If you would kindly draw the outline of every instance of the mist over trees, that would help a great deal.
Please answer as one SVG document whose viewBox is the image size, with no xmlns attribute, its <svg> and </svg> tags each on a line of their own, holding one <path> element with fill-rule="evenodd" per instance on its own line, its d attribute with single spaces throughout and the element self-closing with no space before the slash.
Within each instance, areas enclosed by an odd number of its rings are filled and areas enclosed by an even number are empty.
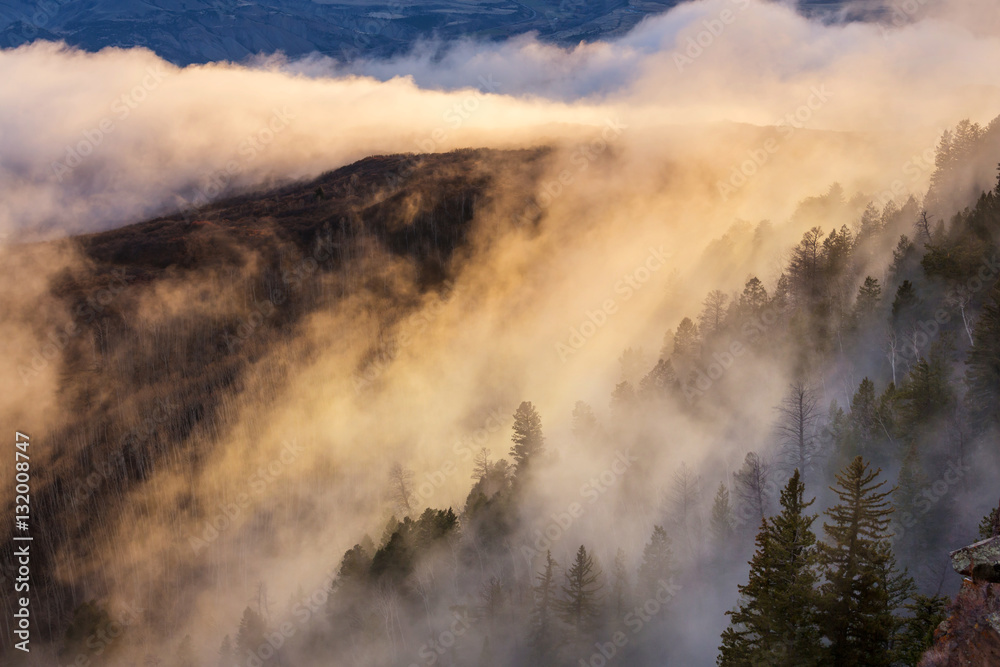
<svg viewBox="0 0 1000 667">
<path fill-rule="evenodd" d="M 212 659 L 193 649 L 188 634 L 157 639 L 177 649 L 158 663 L 169 667 L 267 665 L 365 665 L 495 665 L 716 664 L 726 666 L 918 665 L 954 589 L 946 553 L 995 525 L 996 436 L 1000 433 L 1000 182 L 946 219 L 938 213 L 986 130 L 965 124 L 943 138 L 929 200 L 875 205 L 836 186 L 802 204 L 790 223 L 805 231 L 771 275 L 748 275 L 734 284 L 688 286 L 705 294 L 692 313 L 674 313 L 657 323 L 656 341 L 640 340 L 614 357 L 621 374 L 603 387 L 601 400 L 574 395 L 571 414 L 551 415 L 529 388 L 505 407 L 500 450 L 476 443 L 455 466 L 464 496 L 452 506 L 420 488 L 445 470 L 421 477 L 405 461 L 388 461 L 378 474 L 383 521 L 351 536 L 344 553 L 323 553 L 332 574 L 313 591 L 269 591 L 262 585 L 238 618 L 222 618 L 212 629 Z M 188 349 L 185 365 L 173 369 L 129 327 L 125 304 L 95 324 L 94 349 L 74 349 L 72 368 L 98 366 L 124 373 L 199 377 L 202 388 L 236 384 L 233 357 L 212 357 L 194 344 L 208 324 L 182 318 L 150 334 L 156 342 Z M 373 240 L 346 223 L 322 232 L 332 255 L 321 268 L 339 279 L 297 292 L 287 313 L 277 315 L 240 345 L 253 358 L 315 307 L 328 305 L 357 287 L 339 261 L 368 261 Z M 67 659 L 79 654 L 86 639 L 112 625 L 114 610 L 100 597 L 78 601 L 76 591 L 57 591 L 67 602 L 52 638 Z M 289 491 L 286 505 L 254 514 L 242 550 L 266 549 L 283 518 L 299 513 L 324 522 L 322 506 L 301 507 Z M 698 426 L 727 422 L 736 457 L 707 456 L 696 465 L 676 454 Z M 461 233 L 436 227 L 445 209 L 471 216 L 465 193 L 453 193 L 424 212 L 433 224 L 403 231 L 421 242 L 446 231 L 457 248 Z M 124 440 L 121 474 L 139 483 L 164 463 L 134 438 Z M 400 353 L 388 326 L 361 367 L 370 373 L 357 391 L 377 391 L 379 362 Z M 276 289 L 288 257 L 278 256 L 238 292 L 243 295 Z M 766 408 L 754 393 L 754 374 L 778 370 L 790 382 Z M 191 399 L 170 423 L 171 432 L 187 434 L 212 407 Z M 438 256 L 415 270 L 432 290 L 444 290 L 449 257 Z M 129 628 L 110 652 L 140 645 L 149 638 Z M 744 427 L 745 410 L 769 426 L 759 438 Z M 762 222 L 752 234 L 761 244 L 774 236 L 774 228 Z M 99 392 L 89 383 L 70 399 L 85 403 Z M 193 469 L 199 452 L 172 453 Z M 669 474 L 649 462 L 673 454 Z M 656 358 L 638 345 L 663 342 Z M 388 300 L 388 279 L 371 291 Z M 170 450 L 157 435 L 149 450 Z M 99 500 L 114 493 L 102 482 Z"/>
</svg>

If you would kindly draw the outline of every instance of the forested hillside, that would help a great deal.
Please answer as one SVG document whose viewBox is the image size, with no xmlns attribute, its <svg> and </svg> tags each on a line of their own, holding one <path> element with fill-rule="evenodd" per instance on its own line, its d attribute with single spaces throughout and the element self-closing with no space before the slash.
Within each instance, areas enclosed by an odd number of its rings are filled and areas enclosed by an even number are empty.
<svg viewBox="0 0 1000 667">
<path fill-rule="evenodd" d="M 662 346 L 651 350 L 640 340 L 620 353 L 618 381 L 604 387 L 604 403 L 577 401 L 571 415 L 551 416 L 538 408 L 530 388 L 517 397 L 482 382 L 483 405 L 500 405 L 472 427 L 439 470 L 417 474 L 404 462 L 384 462 L 376 494 L 362 495 L 355 509 L 384 506 L 384 521 L 347 537 L 356 544 L 344 553 L 328 553 L 329 576 L 312 589 L 258 590 L 239 620 L 215 616 L 210 634 L 219 656 L 207 660 L 188 634 L 185 601 L 170 588 L 174 580 L 222 587 L 248 575 L 213 565 L 208 554 L 231 538 L 237 555 L 278 552 L 290 525 L 304 535 L 329 521 L 316 497 L 348 477 L 334 465 L 313 469 L 286 487 L 280 473 L 249 479 L 282 490 L 276 501 L 260 509 L 200 476 L 220 434 L 238 422 L 235 398 L 265 401 L 289 384 L 290 367 L 325 352 L 291 340 L 324 324 L 323 313 L 345 311 L 358 323 L 381 310 L 351 380 L 360 404 L 377 398 L 389 369 L 430 321 L 409 318 L 428 302 L 447 303 L 476 243 L 501 248 L 504 233 L 530 241 L 546 227 L 546 216 L 498 215 L 494 227 L 476 226 L 476 217 L 534 181 L 550 151 L 467 151 L 433 156 L 372 158 L 306 183 L 71 241 L 75 257 L 47 287 L 75 312 L 78 329 L 58 336 L 60 397 L 74 417 L 46 468 L 36 510 L 48 525 L 36 582 L 48 600 L 43 632 L 61 661 L 94 656 L 93 638 L 117 629 L 100 653 L 133 661 L 154 643 L 172 647 L 169 655 L 146 653 L 146 665 L 238 665 L 364 665 L 504 665 L 702 664 L 708 649 L 721 665 L 917 665 L 959 584 L 946 554 L 978 537 L 982 519 L 996 506 L 1000 398 L 1000 179 L 978 192 L 957 191 L 996 149 L 997 121 L 985 129 L 965 123 L 943 137 L 928 199 L 876 205 L 837 186 L 802 203 L 789 221 L 738 224 L 704 250 L 734 271 L 771 263 L 774 274 L 749 274 L 738 284 L 686 284 L 704 294 L 700 311 L 672 314 L 661 322 Z M 115 606 L 121 584 L 94 567 L 94 553 L 110 548 L 131 517 L 151 517 L 174 530 L 174 542 L 153 545 L 170 571 L 132 612 Z M 650 462 L 668 452 L 706 448 L 724 440 L 739 452 L 738 466 L 712 454 L 698 467 L 679 460 L 668 476 Z M 764 406 L 754 387 L 775 371 L 792 378 L 779 402 Z M 464 502 L 449 506 L 435 501 L 444 482 L 466 477 Z M 137 503 L 128 491 L 156 482 L 161 505 Z M 20 365 L 26 383 L 46 369 L 43 356 Z M 23 262 L 45 261 L 50 245 L 27 247 Z M 572 433 L 552 434 L 545 425 L 554 417 L 571 421 Z M 555 354 L 573 356 L 573 336 L 555 345 Z M 787 229 L 805 230 L 792 248 L 781 241 Z M 241 456 L 260 446 L 247 436 Z"/>
</svg>

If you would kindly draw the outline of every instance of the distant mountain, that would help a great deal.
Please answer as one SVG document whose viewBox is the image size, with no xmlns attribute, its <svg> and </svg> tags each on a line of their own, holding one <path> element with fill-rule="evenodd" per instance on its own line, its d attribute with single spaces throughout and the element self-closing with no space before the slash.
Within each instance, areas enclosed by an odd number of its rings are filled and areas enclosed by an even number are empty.
<svg viewBox="0 0 1000 667">
<path fill-rule="evenodd" d="M 446 41 L 461 37 L 500 39 L 533 31 L 546 41 L 568 45 L 623 34 L 647 16 L 663 12 L 684 0 L 532 0 L 524 2 L 501 0 L 478 2 L 471 0 L 389 0 L 383 4 L 352 0 L 329 2 L 302 0 L 149 0 L 139 3 L 116 0 L 51 0 L 41 3 L 25 0 L 0 0 L 0 48 L 14 47 L 37 39 L 62 40 L 73 46 L 93 51 L 106 47 L 146 47 L 177 65 L 225 60 L 241 61 L 254 54 L 281 51 L 292 57 L 318 53 L 345 60 L 361 55 L 385 56 L 404 51 L 421 39 L 436 37 Z M 801 3 L 811 11 L 829 11 L 841 6 L 842 0 L 814 0 Z"/>
<path fill-rule="evenodd" d="M 150 48 L 163 57 L 179 65 L 221 60 L 239 61 L 258 53 L 281 51 L 292 57 L 315 52 L 344 59 L 361 55 L 389 55 L 408 48 L 419 39 L 436 36 L 446 40 L 466 35 L 493 40 L 536 30 L 545 39 L 561 43 L 571 43 L 624 33 L 649 14 L 659 13 L 677 4 L 679 0 L 599 0 L 595 2 L 544 0 L 523 3 L 501 0 L 486 2 L 451 0 L 369 3 L 349 0 L 329 3 L 304 0 L 153 0 L 137 3 L 114 0 L 54 1 L 40 4 L 23 0 L 0 0 L 0 47 L 16 46 L 35 39 L 61 39 L 74 46 L 94 51 L 107 46 Z"/>
</svg>

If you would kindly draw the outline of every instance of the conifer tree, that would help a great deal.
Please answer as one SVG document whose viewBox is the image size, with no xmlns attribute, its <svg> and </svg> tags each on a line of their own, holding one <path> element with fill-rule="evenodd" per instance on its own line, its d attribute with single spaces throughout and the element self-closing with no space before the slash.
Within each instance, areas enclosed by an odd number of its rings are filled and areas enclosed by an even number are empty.
<svg viewBox="0 0 1000 667">
<path fill-rule="evenodd" d="M 888 529 L 894 509 L 890 501 L 891 489 L 884 489 L 886 480 L 878 480 L 881 470 L 874 470 L 859 456 L 837 476 L 837 487 L 832 489 L 839 499 L 838 504 L 825 511 L 831 521 L 823 525 L 827 540 L 819 545 L 821 561 L 826 581 L 821 587 L 821 614 L 823 632 L 829 643 L 830 660 L 837 665 L 865 664 L 874 667 L 887 667 L 891 664 L 893 639 L 901 624 L 896 612 L 912 586 L 911 580 L 897 572 Z"/>
<path fill-rule="evenodd" d="M 905 605 L 910 614 L 905 623 L 905 628 L 901 634 L 895 652 L 896 662 L 913 667 L 919 664 L 923 654 L 933 645 L 935 629 L 947 618 L 946 610 L 950 600 L 943 596 L 914 595 L 912 604 Z"/>
<path fill-rule="evenodd" d="M 230 636 L 231 635 L 226 634 L 219 649 L 219 656 L 218 667 L 234 667 L 235 663 L 234 651 Z"/>
<path fill-rule="evenodd" d="M 865 322 L 877 311 L 881 301 L 882 290 L 878 279 L 871 276 L 867 276 L 863 285 L 859 288 L 855 308 L 855 315 L 860 324 Z"/>
<path fill-rule="evenodd" d="M 542 431 L 541 419 L 532 403 L 526 401 L 521 403 L 514 415 L 513 433 L 510 454 L 515 463 L 515 476 L 520 477 L 530 467 L 532 460 L 544 452 L 544 437 Z"/>
<path fill-rule="evenodd" d="M 266 642 L 266 625 L 260 614 L 247 607 L 244 612 L 236 637 L 237 660 L 245 661 L 250 653 L 255 655 L 260 646 Z"/>
<path fill-rule="evenodd" d="M 735 531 L 735 523 L 733 511 L 730 501 L 730 492 L 724 483 L 720 483 L 714 500 L 710 522 L 711 535 L 716 548 L 723 548 L 730 544 Z"/>
<path fill-rule="evenodd" d="M 756 540 L 757 550 L 750 562 L 749 583 L 739 587 L 742 605 L 727 614 L 731 616 L 731 625 L 723 633 L 718 664 L 722 667 L 751 667 L 759 664 L 780 667 L 807 667 L 821 664 L 823 655 L 818 618 L 816 583 L 816 538 L 810 527 L 817 516 L 804 514 L 814 501 L 803 501 L 804 488 L 797 469 L 781 493 L 780 502 L 782 510 L 779 515 L 763 521 Z"/>
<path fill-rule="evenodd" d="M 543 663 L 552 657 L 557 647 L 555 608 L 557 589 L 557 584 L 555 580 L 555 570 L 558 565 L 556 561 L 552 558 L 551 551 L 547 551 L 544 569 L 537 574 L 537 584 L 532 587 L 533 597 L 533 605 L 530 621 L 530 629 L 529 643 L 537 659 Z"/>
<path fill-rule="evenodd" d="M 599 426 L 596 416 L 590 405 L 582 401 L 576 401 L 572 415 L 572 432 L 579 442 L 589 442 L 598 434 Z"/>
<path fill-rule="evenodd" d="M 680 323 L 673 338 L 672 357 L 675 360 L 693 361 L 699 354 L 700 343 L 697 328 L 690 318 L 684 318 Z"/>
<path fill-rule="evenodd" d="M 988 301 L 984 306 L 973 333 L 973 345 L 968 354 L 966 382 L 969 389 L 966 398 L 973 419 L 978 426 L 1000 426 L 1000 282 L 994 288 Z"/>
<path fill-rule="evenodd" d="M 674 573 L 674 561 L 670 539 L 662 526 L 656 525 L 653 530 L 650 541 L 645 547 L 643 553 L 643 560 L 638 572 L 638 585 L 640 590 L 647 591 L 655 590 L 662 580 L 668 582 Z"/>
<path fill-rule="evenodd" d="M 556 600 L 555 608 L 559 617 L 576 632 L 579 638 L 596 628 L 600 615 L 601 591 L 603 587 L 601 580 L 601 570 L 592 556 L 588 554 L 582 544 L 578 550 L 573 564 L 565 573 L 566 582 L 562 587 L 563 598 Z"/>
<path fill-rule="evenodd" d="M 615 616 L 621 619 L 625 612 L 631 597 L 631 588 L 625 561 L 625 553 L 623 549 L 619 548 L 616 553 L 613 565 L 612 572 L 613 581 L 612 583 L 611 602 Z"/>
</svg>

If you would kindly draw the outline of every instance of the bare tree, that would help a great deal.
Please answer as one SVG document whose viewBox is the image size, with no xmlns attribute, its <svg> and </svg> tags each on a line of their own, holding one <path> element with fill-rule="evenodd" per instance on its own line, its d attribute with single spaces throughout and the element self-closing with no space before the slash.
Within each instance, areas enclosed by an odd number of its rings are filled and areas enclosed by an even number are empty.
<svg viewBox="0 0 1000 667">
<path fill-rule="evenodd" d="M 929 220 L 927 211 L 922 211 L 920 218 L 915 224 L 918 231 L 918 237 L 919 235 L 925 244 L 929 244 L 932 240 Z"/>
<path fill-rule="evenodd" d="M 971 294 L 964 292 L 958 297 L 958 303 L 964 327 L 968 337 L 970 345 L 974 345 L 973 334 L 973 324 L 970 316 L 968 312 L 968 307 L 971 301 Z"/>
<path fill-rule="evenodd" d="M 736 520 L 738 524 L 750 523 L 753 528 L 768 515 L 771 479 L 771 465 L 755 452 L 751 452 L 746 455 L 744 463 L 740 470 L 733 473 L 734 479 L 734 488 L 739 504 Z"/>
<path fill-rule="evenodd" d="M 897 385 L 897 364 L 899 349 L 899 342 L 898 337 L 894 329 L 890 326 L 885 326 L 886 343 L 885 350 L 887 359 L 889 360 L 891 368 L 893 385 Z"/>
<path fill-rule="evenodd" d="M 477 480 L 481 480 L 489 474 L 492 468 L 492 464 L 490 458 L 491 451 L 487 448 L 483 447 L 476 455 L 473 461 L 474 466 L 472 475 L 472 479 Z"/>
<path fill-rule="evenodd" d="M 667 499 L 676 528 L 681 533 L 688 548 L 691 552 L 698 537 L 695 533 L 701 524 L 697 515 L 697 511 L 700 500 L 700 479 L 683 461 L 673 476 L 673 483 Z"/>
<path fill-rule="evenodd" d="M 717 333 L 722 329 L 726 315 L 726 306 L 729 298 L 726 294 L 719 290 L 712 290 L 706 297 L 703 302 L 703 309 L 699 317 L 699 324 L 703 337 L 708 337 Z"/>
<path fill-rule="evenodd" d="M 413 472 L 407 468 L 398 463 L 394 463 L 390 469 L 390 491 L 391 497 L 397 508 L 404 516 L 408 516 L 412 514 L 412 507 L 413 499 L 412 488 Z"/>
<path fill-rule="evenodd" d="M 819 416 L 818 405 L 818 398 L 815 391 L 803 382 L 797 382 L 790 385 L 789 392 L 778 407 L 779 417 L 777 429 L 781 442 L 784 468 L 790 473 L 797 468 L 804 479 L 817 453 L 816 424 Z"/>
</svg>

